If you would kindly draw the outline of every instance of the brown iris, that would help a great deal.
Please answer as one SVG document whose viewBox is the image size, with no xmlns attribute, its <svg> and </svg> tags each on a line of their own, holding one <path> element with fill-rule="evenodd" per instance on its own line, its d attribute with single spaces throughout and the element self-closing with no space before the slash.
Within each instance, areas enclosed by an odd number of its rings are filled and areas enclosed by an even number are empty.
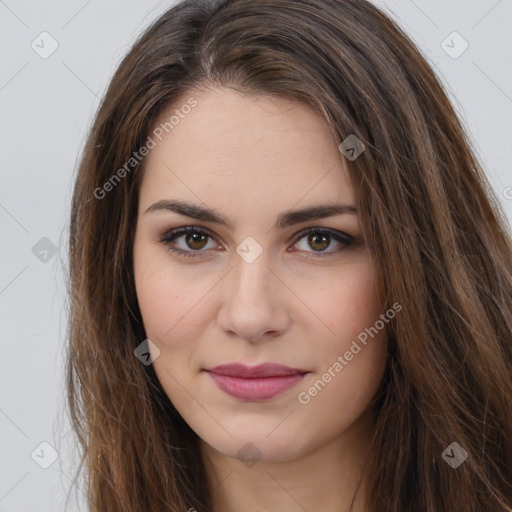
<svg viewBox="0 0 512 512">
<path fill-rule="evenodd" d="M 321 251 L 325 249 L 329 246 L 330 240 L 330 236 L 326 234 L 313 234 L 308 236 L 308 242 L 312 248 Z"/>
<path fill-rule="evenodd" d="M 192 249 L 201 249 L 207 244 L 208 235 L 196 232 L 186 234 L 186 245 Z"/>
</svg>

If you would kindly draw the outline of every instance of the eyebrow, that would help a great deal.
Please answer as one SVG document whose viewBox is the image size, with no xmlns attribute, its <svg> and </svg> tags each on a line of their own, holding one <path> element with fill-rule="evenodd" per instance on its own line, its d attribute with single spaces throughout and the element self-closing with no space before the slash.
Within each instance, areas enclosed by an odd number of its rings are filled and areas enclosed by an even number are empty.
<svg viewBox="0 0 512 512">
<path fill-rule="evenodd" d="M 284 228 L 307 221 L 319 219 L 336 215 L 347 214 L 357 215 L 358 210 L 356 206 L 352 205 L 337 203 L 327 203 L 329 204 L 318 205 L 296 210 L 290 210 L 282 212 L 275 223 L 274 228 Z M 222 225 L 233 231 L 233 224 L 228 218 L 212 209 L 195 205 L 187 202 L 175 200 L 161 200 L 148 207 L 145 213 L 166 210 L 199 220 L 210 222 Z"/>
</svg>

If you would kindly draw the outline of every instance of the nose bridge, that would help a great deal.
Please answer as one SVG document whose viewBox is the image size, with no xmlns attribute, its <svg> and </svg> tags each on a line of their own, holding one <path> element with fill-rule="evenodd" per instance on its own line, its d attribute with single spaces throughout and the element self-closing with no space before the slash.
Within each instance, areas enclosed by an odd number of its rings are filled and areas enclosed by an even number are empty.
<svg viewBox="0 0 512 512">
<path fill-rule="evenodd" d="M 244 248 L 241 243 L 237 252 L 240 251 L 235 260 L 235 267 L 231 273 L 231 282 L 233 294 L 237 296 L 239 300 L 251 300 L 252 296 L 259 296 L 268 292 L 272 285 L 271 280 L 273 275 L 269 268 L 269 263 L 268 252 L 264 250 L 254 259 L 248 259 L 243 255 L 239 254 Z"/>
<path fill-rule="evenodd" d="M 226 285 L 224 299 L 219 316 L 219 324 L 222 329 L 247 340 L 254 341 L 262 337 L 267 332 L 281 332 L 286 329 L 289 320 L 284 301 L 284 296 L 279 292 L 278 287 L 283 286 L 272 272 L 268 255 L 264 250 L 256 259 L 249 261 L 237 254 L 232 271 L 226 277 Z"/>
</svg>

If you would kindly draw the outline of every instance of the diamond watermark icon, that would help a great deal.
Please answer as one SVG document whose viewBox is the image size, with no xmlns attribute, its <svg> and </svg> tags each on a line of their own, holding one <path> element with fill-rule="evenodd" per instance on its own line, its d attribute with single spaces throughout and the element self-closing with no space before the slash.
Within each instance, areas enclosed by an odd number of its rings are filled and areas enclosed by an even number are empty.
<svg viewBox="0 0 512 512">
<path fill-rule="evenodd" d="M 58 458 L 58 454 L 56 450 L 47 442 L 43 441 L 31 452 L 31 457 L 42 469 L 46 469 L 50 467 Z"/>
<path fill-rule="evenodd" d="M 456 59 L 460 57 L 469 47 L 469 43 L 463 38 L 461 34 L 456 31 L 452 31 L 441 43 L 441 47 L 452 59 Z"/>
<path fill-rule="evenodd" d="M 247 442 L 237 453 L 237 458 L 248 467 L 252 467 L 260 460 L 262 456 L 262 452 L 251 442 Z"/>
<path fill-rule="evenodd" d="M 137 358 L 146 366 L 148 366 L 154 362 L 160 355 L 160 351 L 157 345 L 148 339 L 146 339 L 135 348 L 134 353 Z"/>
<path fill-rule="evenodd" d="M 338 148 L 340 151 L 348 160 L 353 161 L 361 155 L 365 149 L 365 146 L 361 140 L 353 134 L 351 134 L 339 144 Z"/>
<path fill-rule="evenodd" d="M 442 458 L 454 469 L 458 468 L 468 457 L 468 453 L 456 442 L 452 442 L 442 453 Z"/>
<path fill-rule="evenodd" d="M 236 251 L 247 263 L 251 263 L 255 261 L 259 257 L 263 251 L 263 249 L 259 243 L 251 236 L 248 236 L 237 246 Z"/>
<path fill-rule="evenodd" d="M 47 32 L 43 31 L 31 42 L 31 47 L 42 59 L 46 59 L 50 57 L 57 49 L 59 45 L 57 41 Z"/>
<path fill-rule="evenodd" d="M 56 254 L 58 249 L 53 242 L 46 237 L 42 237 L 32 248 L 32 252 L 42 263 L 46 263 Z"/>
</svg>

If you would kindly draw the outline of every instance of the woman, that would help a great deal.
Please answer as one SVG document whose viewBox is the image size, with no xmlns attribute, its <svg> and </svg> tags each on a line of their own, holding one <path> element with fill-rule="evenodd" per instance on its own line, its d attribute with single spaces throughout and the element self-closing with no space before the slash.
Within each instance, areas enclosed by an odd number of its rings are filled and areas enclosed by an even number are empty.
<svg viewBox="0 0 512 512">
<path fill-rule="evenodd" d="M 90 510 L 129 511 L 337 510 L 367 512 L 511 511 L 512 505 L 512 253 L 510 232 L 491 189 L 441 85 L 411 40 L 380 10 L 363 0 L 241 0 L 205 2 L 185 1 L 165 12 L 137 41 L 114 75 L 89 135 L 75 184 L 70 227 L 70 310 L 68 370 L 68 403 L 87 467 Z"/>
</svg>

